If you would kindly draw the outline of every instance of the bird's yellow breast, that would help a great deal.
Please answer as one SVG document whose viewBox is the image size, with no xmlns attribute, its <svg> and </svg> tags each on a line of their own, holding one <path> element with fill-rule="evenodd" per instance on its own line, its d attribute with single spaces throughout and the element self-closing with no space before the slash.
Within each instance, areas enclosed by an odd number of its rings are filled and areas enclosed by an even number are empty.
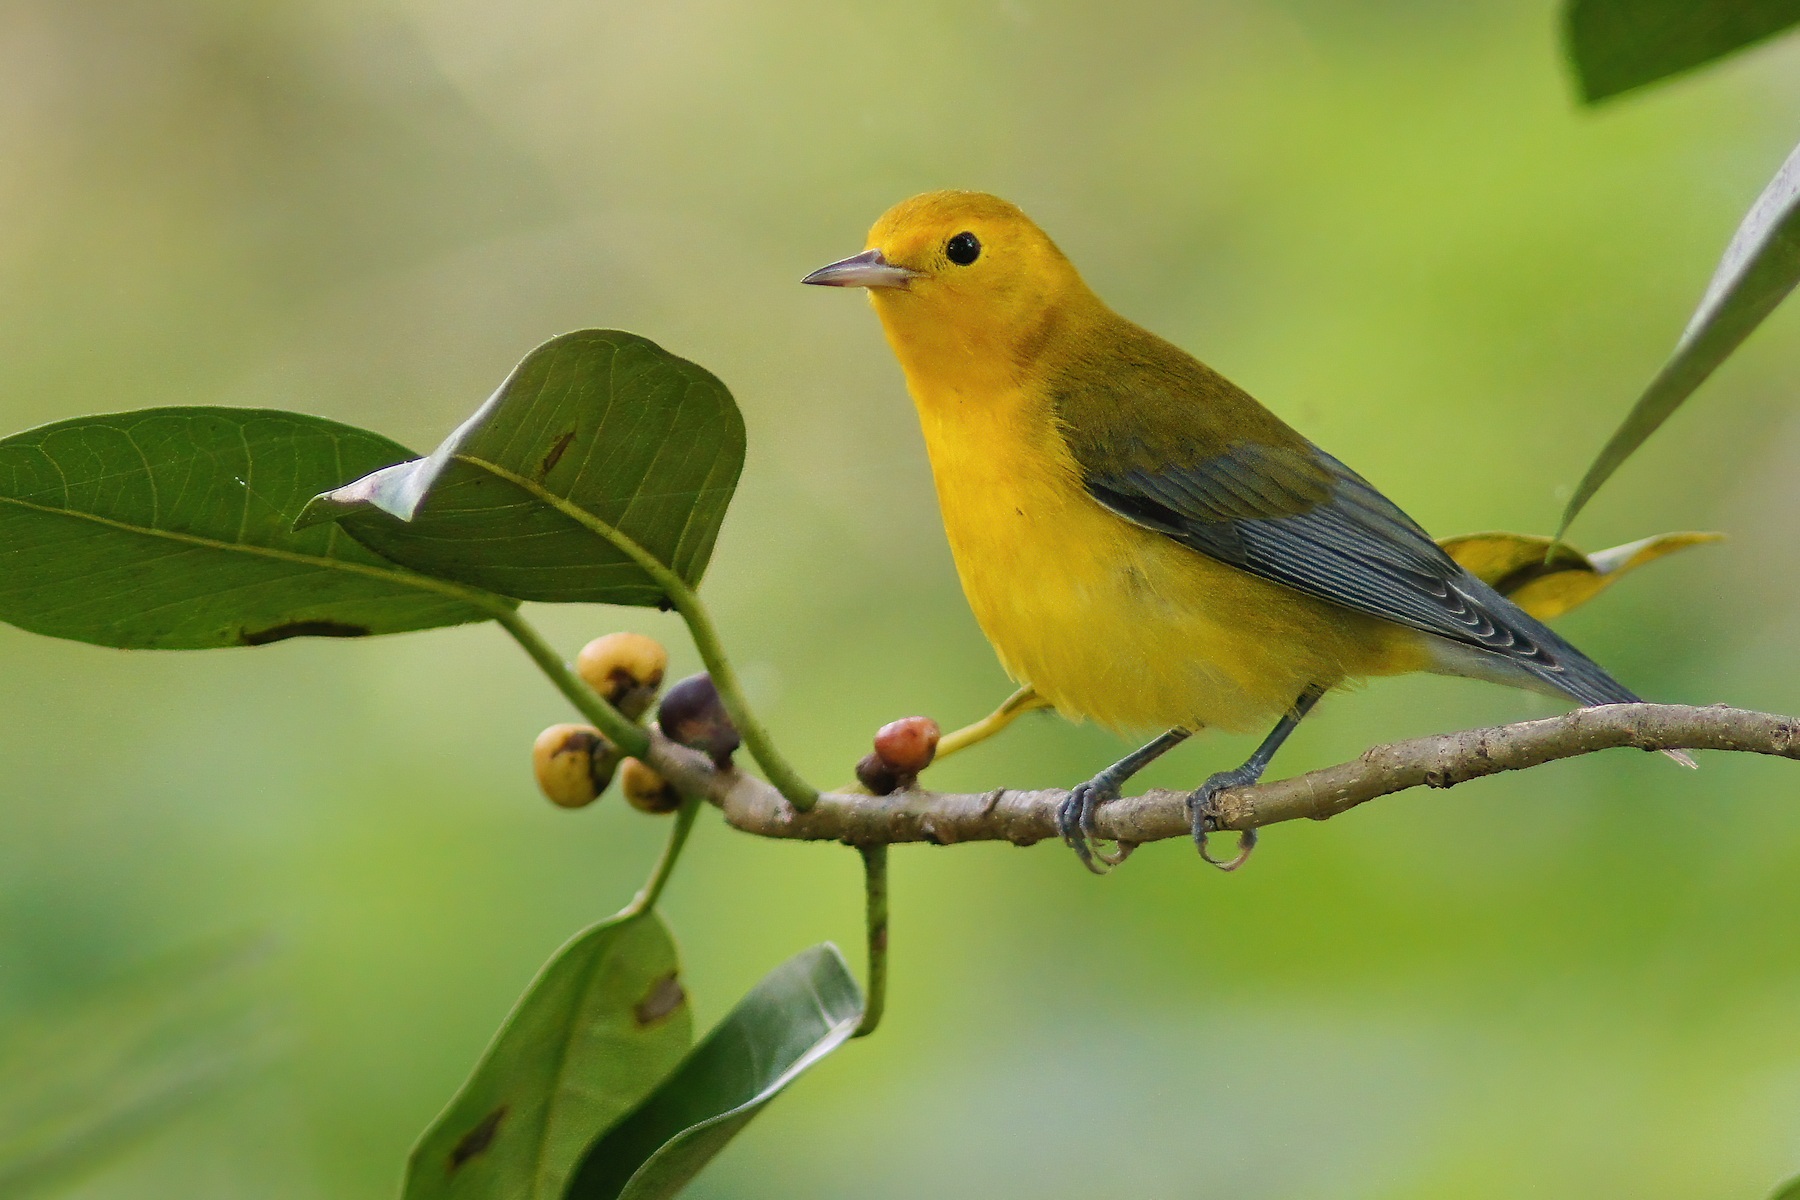
<svg viewBox="0 0 1800 1200">
<path fill-rule="evenodd" d="M 1044 399 L 1025 389 L 939 387 L 911 377 L 948 538 L 967 599 L 1008 672 L 1046 697 L 1066 716 L 1091 719 L 1117 730 L 1216 727 L 1247 730 L 1286 709 L 1309 684 L 1334 685 L 1347 677 L 1420 669 L 1416 635 L 1243 573 L 1116 516 L 1088 496 Z"/>
</svg>

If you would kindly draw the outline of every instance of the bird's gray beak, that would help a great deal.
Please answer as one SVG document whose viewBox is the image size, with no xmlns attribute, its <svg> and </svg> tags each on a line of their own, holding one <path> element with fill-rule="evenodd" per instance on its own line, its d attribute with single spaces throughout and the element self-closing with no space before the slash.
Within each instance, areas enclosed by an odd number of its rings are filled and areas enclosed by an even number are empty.
<svg viewBox="0 0 1800 1200">
<path fill-rule="evenodd" d="M 802 280 L 803 284 L 842 287 L 904 288 L 922 273 L 888 263 L 879 249 L 871 249 L 857 255 L 837 261 L 813 271 Z"/>
</svg>

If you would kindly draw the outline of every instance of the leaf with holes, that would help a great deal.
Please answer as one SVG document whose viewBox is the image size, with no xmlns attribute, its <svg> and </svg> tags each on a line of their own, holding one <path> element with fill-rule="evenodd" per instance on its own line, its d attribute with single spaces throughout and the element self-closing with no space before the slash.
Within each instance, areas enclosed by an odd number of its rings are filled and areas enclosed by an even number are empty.
<svg viewBox="0 0 1800 1200">
<path fill-rule="evenodd" d="M 302 517 L 303 524 L 334 520 L 379 554 L 422 571 L 530 600 L 659 605 L 668 597 L 655 575 L 667 572 L 692 587 L 703 573 L 744 461 L 743 421 L 726 387 L 710 373 L 634 334 L 590 329 L 560 336 L 528 354 L 491 398 L 427 458 L 389 468 L 320 496 Z"/>
<path fill-rule="evenodd" d="M 1800 21 L 1800 0 L 1568 0 L 1564 14 L 1565 44 L 1585 101 L 1592 103 L 1705 64 L 1768 38 Z"/>
<path fill-rule="evenodd" d="M 1565 530 L 1601 485 L 1711 374 L 1800 282 L 1800 147 L 1796 148 L 1750 209 L 1727 248 L 1704 295 L 1669 359 L 1588 469 L 1565 510 L 1562 523 Z"/>
<path fill-rule="evenodd" d="M 767 975 L 637 1108 L 589 1149 L 566 1193 L 568 1200 L 659 1200 L 676 1195 L 753 1117 L 798 1076 L 849 1038 L 862 1018 L 863 996 L 837 949 L 827 943 L 802 952 Z"/>
<path fill-rule="evenodd" d="M 118 647 L 184 649 L 261 644 L 299 636 L 347 637 L 398 632 L 488 619 L 512 605 L 508 600 L 397 568 L 333 528 L 293 532 L 293 518 L 319 489 L 411 456 L 406 448 L 374 433 L 311 416 L 267 410 L 183 407 L 79 418 L 0 438 L 0 619 L 37 633 Z"/>
<path fill-rule="evenodd" d="M 422 1138 L 408 1161 L 404 1200 L 558 1200 L 588 1144 L 647 1095 L 688 1050 L 692 1035 L 690 1011 L 680 984 L 675 946 L 660 918 L 653 914 L 613 918 L 587 929 L 557 953 L 519 1001 L 467 1083 Z"/>
</svg>

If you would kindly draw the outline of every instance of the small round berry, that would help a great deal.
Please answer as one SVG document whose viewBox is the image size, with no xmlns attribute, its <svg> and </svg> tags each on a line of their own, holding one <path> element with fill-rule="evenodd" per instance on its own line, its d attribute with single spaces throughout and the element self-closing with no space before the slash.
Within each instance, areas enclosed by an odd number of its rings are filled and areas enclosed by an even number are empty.
<svg viewBox="0 0 1800 1200">
<path fill-rule="evenodd" d="M 651 767 L 635 758 L 626 757 L 623 761 L 620 772 L 621 789 L 627 801 L 633 807 L 648 814 L 667 814 L 678 809 L 683 801 L 679 792 Z"/>
<path fill-rule="evenodd" d="M 610 783 L 618 758 L 615 748 L 593 727 L 576 724 L 558 724 L 545 729 L 536 739 L 533 750 L 534 775 L 541 790 L 553 803 L 566 808 L 579 808 L 593 802 Z"/>
<path fill-rule="evenodd" d="M 903 780 L 877 753 L 870 753 L 857 762 L 855 772 L 858 781 L 873 795 L 884 796 L 900 789 Z"/>
<path fill-rule="evenodd" d="M 668 665 L 667 650 L 654 639 L 634 632 L 616 632 L 594 639 L 583 648 L 576 661 L 576 671 L 586 683 L 629 718 L 635 720 L 649 708 L 662 684 Z"/>
<path fill-rule="evenodd" d="M 894 721 L 882 727 L 874 737 L 874 750 L 882 761 L 901 777 L 916 776 L 931 764 L 941 736 L 939 725 L 929 717 L 915 716 Z"/>
<path fill-rule="evenodd" d="M 658 710 L 658 724 L 664 734 L 679 744 L 707 753 L 720 768 L 728 764 L 732 753 L 740 744 L 740 738 L 709 675 L 702 673 L 683 679 L 670 687 Z"/>
</svg>

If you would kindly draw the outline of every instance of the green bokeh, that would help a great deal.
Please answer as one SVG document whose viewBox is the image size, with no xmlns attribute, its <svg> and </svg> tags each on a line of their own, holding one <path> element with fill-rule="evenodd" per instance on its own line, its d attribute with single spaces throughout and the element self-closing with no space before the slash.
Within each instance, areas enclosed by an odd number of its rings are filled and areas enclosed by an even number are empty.
<svg viewBox="0 0 1800 1200">
<path fill-rule="evenodd" d="M 774 733 L 816 783 L 840 782 L 881 721 L 918 710 L 960 724 L 1008 691 L 956 588 L 908 400 L 872 316 L 854 296 L 796 286 L 806 270 L 861 248 L 864 229 L 893 200 L 941 185 L 993 189 L 1036 214 L 1114 305 L 1228 372 L 1439 532 L 1550 529 L 1570 486 L 1672 344 L 1738 217 L 1800 134 L 1800 45 L 1790 40 L 1595 114 L 1577 110 L 1556 57 L 1553 6 L 1302 2 L 481 4 L 17 0 L 0 12 L 0 430 L 109 409 L 198 402 L 299 408 L 432 446 L 546 336 L 585 325 L 635 329 L 721 376 L 748 419 L 750 460 L 704 590 Z M 893 855 L 893 992 L 883 1029 L 810 1074 L 695 1184 L 698 1197 L 1496 1197 L 1755 1198 L 1800 1165 L 1800 830 L 1791 764 L 1709 757 L 1697 775 L 1623 751 L 1443 793 L 1410 792 L 1324 825 L 1272 829 L 1251 870 L 1225 878 L 1170 843 L 1095 881 L 1057 847 L 900 848 Z M 273 939 L 259 986 L 282 1048 L 234 1089 L 89 1172 L 80 1197 L 379 1198 L 538 964 L 573 931 L 631 896 L 663 830 L 615 801 L 571 815 L 535 796 L 526 764 L 531 736 L 569 711 L 497 630 L 474 627 L 372 641 L 171 654 L 115 652 L 0 630 L 0 1015 L 54 1012 L 159 952 L 245 931 Z M 1593 548 L 1679 527 L 1734 535 L 1638 575 L 1562 627 L 1631 686 L 1656 699 L 1799 708 L 1800 315 L 1790 306 L 1598 497 L 1573 534 Z M 704 819 L 667 901 L 702 1028 L 779 960 L 828 937 L 860 959 L 857 857 L 841 847 L 761 844 Z M 1549 701 L 1459 681 L 1408 678 L 1329 701 L 1276 764 L 1288 773 L 1409 734 L 1552 712 Z M 1038 718 L 942 769 L 943 786 L 1069 784 L 1116 754 L 1109 735 Z M 675 620 L 651 612 L 532 608 L 564 648 L 621 625 L 663 636 L 683 674 L 696 664 Z M 1174 754 L 1148 781 L 1192 782 L 1245 749 L 1222 738 Z"/>
</svg>

